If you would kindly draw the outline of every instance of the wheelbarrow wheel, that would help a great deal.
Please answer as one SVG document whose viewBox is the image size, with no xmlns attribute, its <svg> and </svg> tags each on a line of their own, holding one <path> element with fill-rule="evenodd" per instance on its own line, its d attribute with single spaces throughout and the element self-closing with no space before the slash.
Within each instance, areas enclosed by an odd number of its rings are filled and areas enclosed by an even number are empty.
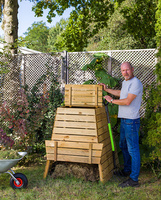
<svg viewBox="0 0 161 200">
<path fill-rule="evenodd" d="M 16 173 L 15 175 L 14 173 L 14 177 L 19 181 L 19 184 L 17 184 L 15 180 L 11 177 L 10 182 L 10 184 L 13 189 L 17 189 L 26 188 L 28 184 L 28 180 L 26 176 L 24 174 L 20 173 Z"/>
</svg>

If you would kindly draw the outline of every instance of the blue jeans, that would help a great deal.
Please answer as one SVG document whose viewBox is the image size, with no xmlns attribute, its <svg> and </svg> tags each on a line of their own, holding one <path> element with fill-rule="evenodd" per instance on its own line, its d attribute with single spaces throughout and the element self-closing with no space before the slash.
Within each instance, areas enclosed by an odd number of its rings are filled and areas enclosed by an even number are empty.
<svg viewBox="0 0 161 200">
<path fill-rule="evenodd" d="M 120 136 L 120 149 L 122 150 L 124 161 L 124 171 L 127 172 L 131 171 L 130 178 L 134 180 L 134 181 L 138 181 L 138 179 L 140 171 L 140 159 L 139 140 L 139 134 L 140 122 L 140 118 L 136 119 L 121 119 Z"/>
</svg>

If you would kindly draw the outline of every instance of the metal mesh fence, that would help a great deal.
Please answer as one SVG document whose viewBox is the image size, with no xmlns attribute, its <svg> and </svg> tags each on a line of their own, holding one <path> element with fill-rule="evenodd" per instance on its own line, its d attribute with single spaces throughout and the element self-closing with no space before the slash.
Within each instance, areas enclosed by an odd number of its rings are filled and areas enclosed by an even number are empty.
<svg viewBox="0 0 161 200">
<path fill-rule="evenodd" d="M 153 72 L 154 72 L 155 64 L 156 64 L 155 49 L 145 49 L 141 50 L 120 50 L 104 51 L 100 51 L 102 52 L 110 56 L 110 57 L 107 62 L 105 62 L 103 67 L 109 72 L 112 76 L 120 78 L 122 77 L 120 69 L 120 66 L 122 62 L 126 61 L 130 62 L 135 69 L 135 76 L 139 78 L 142 81 L 143 85 L 147 84 L 151 84 L 152 82 L 156 80 L 156 78 Z M 70 52 L 72 53 L 68 53 L 68 67 L 69 71 L 68 82 L 70 84 L 80 84 L 90 79 L 95 79 L 94 73 L 91 71 L 86 72 L 82 71 L 82 67 L 85 65 L 90 63 L 93 59 L 93 54 L 98 53 L 96 52 Z"/>
<path fill-rule="evenodd" d="M 7 73 L 2 73 L 0 79 L 0 101 L 16 101 L 18 91 L 23 85 L 27 84 L 29 93 L 33 87 L 38 80 L 45 74 L 49 71 L 53 72 L 62 87 L 64 87 L 64 83 L 73 84 L 81 84 L 90 79 L 94 79 L 96 81 L 93 71 L 83 71 L 82 68 L 85 65 L 90 63 L 94 59 L 93 54 L 97 53 L 99 52 L 66 52 L 66 54 L 56 53 L 58 54 L 36 54 L 18 55 L 11 59 L 11 58 L 6 61 L 4 57 L 0 57 L 0 61 L 7 62 L 6 68 L 10 71 Z M 121 63 L 125 61 L 129 61 L 134 67 L 135 76 L 139 78 L 142 82 L 144 87 L 148 84 L 150 85 L 153 82 L 157 80 L 154 73 L 155 63 L 156 65 L 155 49 L 143 49 L 141 50 L 123 50 L 101 51 L 108 55 L 109 57 L 105 62 L 103 67 L 113 76 L 122 79 L 120 68 Z M 47 79 L 42 84 L 39 89 L 40 93 L 43 93 L 44 85 L 46 88 L 44 89 L 48 90 L 51 83 L 49 79 Z M 145 108 L 146 103 L 142 101 L 141 114 L 143 116 Z M 64 55 L 66 56 L 64 60 Z"/>
<path fill-rule="evenodd" d="M 72 53 L 68 53 L 68 72 L 69 70 L 68 75 L 69 73 L 67 82 L 70 84 L 81 84 L 88 80 L 92 79 L 96 81 L 96 79 L 93 71 L 90 70 L 86 71 L 82 71 L 82 67 L 87 64 L 88 64 L 94 59 L 93 55 L 98 52 L 70 52 Z M 108 63 L 105 63 L 103 67 L 108 71 Z M 109 53 L 108 51 L 104 51 L 104 53 L 108 55 Z"/>
<path fill-rule="evenodd" d="M 26 85 L 24 84 L 28 85 L 28 91 L 32 91 L 31 90 L 37 81 L 44 75 L 52 71 L 56 79 L 61 83 L 61 55 L 59 54 L 54 55 L 48 54 L 29 54 L 31 55 L 26 55 L 24 56 L 23 65 L 23 73 L 24 71 L 23 78 L 23 84 Z M 50 79 L 47 78 L 44 83 L 42 83 L 39 89 L 40 93 L 43 93 L 44 85 L 46 88 L 46 90 L 49 90 L 51 82 L 50 83 Z"/>
<path fill-rule="evenodd" d="M 27 85 L 28 87 L 28 91 L 30 92 L 33 87 L 38 80 L 44 75 L 52 71 L 54 75 L 57 80 L 57 81 L 61 82 L 61 56 L 59 53 L 55 55 L 49 54 L 34 54 L 20 55 L 12 57 L 13 58 L 0 57 L 3 66 L 7 71 L 1 74 L 0 81 L 0 101 L 1 103 L 5 101 L 7 101 L 9 105 L 17 101 L 18 93 L 21 87 Z M 50 87 L 51 81 L 47 78 L 44 83 L 41 84 L 39 88 L 39 92 L 43 94 L 44 86 L 47 91 Z"/>
<path fill-rule="evenodd" d="M 18 92 L 19 88 L 20 90 L 21 82 L 21 66 L 22 56 L 20 55 L 21 56 L 8 57 L 0 56 L 0 61 L 1 61 L 0 65 L 1 69 L 0 80 L 0 102 L 6 101 L 10 104 L 11 104 L 17 100 Z"/>
</svg>

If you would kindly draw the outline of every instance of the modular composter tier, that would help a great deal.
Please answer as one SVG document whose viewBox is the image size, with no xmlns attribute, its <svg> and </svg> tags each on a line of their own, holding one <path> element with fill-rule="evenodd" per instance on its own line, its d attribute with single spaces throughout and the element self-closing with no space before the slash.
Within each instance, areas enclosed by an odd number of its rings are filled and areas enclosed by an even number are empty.
<svg viewBox="0 0 161 200">
<path fill-rule="evenodd" d="M 109 134 L 108 127 L 107 116 L 105 108 L 102 103 L 97 101 L 101 98 L 95 95 L 101 94 L 102 86 L 98 85 L 91 85 L 91 87 L 84 85 L 66 85 L 65 90 L 65 101 L 68 106 L 62 107 L 57 108 L 53 129 L 51 140 L 45 140 L 47 160 L 44 175 L 44 179 L 47 176 L 49 169 L 51 163 L 58 161 L 71 162 L 93 164 L 97 164 L 98 166 L 100 181 L 104 183 L 112 177 L 114 168 L 113 159 L 110 136 Z M 116 164 L 118 165 L 118 157 L 115 151 Z M 82 98 L 83 94 L 87 98 Z M 86 99 L 86 101 L 83 100 Z M 74 104 L 71 103 L 74 102 Z"/>
</svg>

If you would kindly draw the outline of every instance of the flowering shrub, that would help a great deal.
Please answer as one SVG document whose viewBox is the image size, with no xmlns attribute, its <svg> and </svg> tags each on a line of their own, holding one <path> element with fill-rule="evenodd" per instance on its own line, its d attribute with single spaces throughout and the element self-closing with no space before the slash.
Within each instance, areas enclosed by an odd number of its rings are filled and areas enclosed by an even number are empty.
<svg viewBox="0 0 161 200">
<path fill-rule="evenodd" d="M 14 147 L 13 145 L 11 146 L 10 147 L 24 149 L 22 150 L 26 149 L 27 143 L 27 119 L 29 115 L 28 114 L 29 110 L 28 109 L 27 99 L 24 99 L 25 96 L 24 89 L 20 89 L 18 96 L 18 100 L 16 104 L 14 104 L 12 108 L 8 107 L 7 102 L 4 102 L 1 107 L 0 109 L 1 119 L 1 125 L 14 141 Z M 3 143 L 2 143 L 3 145 L 5 144 Z"/>
<path fill-rule="evenodd" d="M 6 135 L 8 134 L 4 133 L 3 129 L 0 128 L 0 144 L 1 144 L 7 148 L 9 147 L 13 148 L 12 147 L 14 143 L 14 141 L 10 138 L 12 137 L 10 137 Z"/>
<path fill-rule="evenodd" d="M 16 149 L 27 150 L 29 147 L 33 151 L 37 151 L 37 145 L 40 151 L 40 147 L 44 146 L 44 140 L 51 137 L 52 130 L 56 109 L 61 105 L 63 96 L 62 95 L 59 88 L 59 84 L 56 79 L 54 74 L 48 70 L 47 73 L 41 76 L 30 91 L 28 91 L 28 85 L 20 89 L 18 95 L 17 102 L 14 103 L 10 109 L 5 101 L 0 108 L 1 119 L 0 120 L 1 126 L 6 133 L 6 141 L 9 134 L 10 138 L 14 143 L 5 143 L 5 140 L 2 140 L 0 134 L 0 143 L 5 146 L 7 144 L 12 148 Z M 40 89 L 41 85 L 43 85 L 46 79 L 50 79 L 49 80 L 51 84 L 49 90 L 42 94 L 41 95 Z"/>
</svg>

